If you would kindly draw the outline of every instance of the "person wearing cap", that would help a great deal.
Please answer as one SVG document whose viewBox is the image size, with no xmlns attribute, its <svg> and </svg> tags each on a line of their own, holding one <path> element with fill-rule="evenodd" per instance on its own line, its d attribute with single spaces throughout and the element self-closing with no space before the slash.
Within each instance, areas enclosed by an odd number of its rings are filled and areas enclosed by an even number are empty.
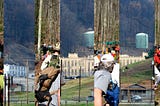
<svg viewBox="0 0 160 106">
<path fill-rule="evenodd" d="M 103 99 L 102 95 L 105 94 L 106 90 L 107 91 L 109 83 L 110 83 L 111 77 L 111 72 L 113 71 L 114 63 L 114 58 L 109 52 L 108 54 L 104 54 L 100 59 L 100 64 L 99 62 L 98 70 L 95 71 L 94 76 L 94 106 L 102 106 L 103 104 Z"/>
<path fill-rule="evenodd" d="M 41 46 L 42 52 L 43 50 L 43 55 L 45 55 L 46 54 L 48 49 L 46 44 L 45 43 Z"/>
</svg>

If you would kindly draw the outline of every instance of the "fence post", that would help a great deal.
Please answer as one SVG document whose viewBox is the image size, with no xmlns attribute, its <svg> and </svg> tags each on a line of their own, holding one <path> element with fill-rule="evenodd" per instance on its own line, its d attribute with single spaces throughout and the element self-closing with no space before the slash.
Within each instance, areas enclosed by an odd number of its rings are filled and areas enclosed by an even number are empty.
<svg viewBox="0 0 160 106">
<path fill-rule="evenodd" d="M 65 106 L 67 106 L 67 100 L 65 100 Z"/>
<path fill-rule="evenodd" d="M 87 102 L 87 106 L 88 106 L 88 100 L 85 102 Z"/>
<path fill-rule="evenodd" d="M 8 106 L 10 106 L 10 75 L 8 75 Z"/>
<path fill-rule="evenodd" d="M 27 97 L 27 106 L 28 104 L 28 70 L 29 72 L 28 60 L 26 62 L 26 81 L 27 87 L 26 91 Z"/>
<path fill-rule="evenodd" d="M 6 73 L 4 76 L 4 106 L 6 106 Z"/>
<path fill-rule="evenodd" d="M 80 76 L 79 81 L 79 103 L 81 101 L 80 98 L 81 85 L 81 67 L 80 65 L 79 76 Z"/>
<path fill-rule="evenodd" d="M 22 99 L 21 101 L 21 106 L 22 106 Z"/>
</svg>

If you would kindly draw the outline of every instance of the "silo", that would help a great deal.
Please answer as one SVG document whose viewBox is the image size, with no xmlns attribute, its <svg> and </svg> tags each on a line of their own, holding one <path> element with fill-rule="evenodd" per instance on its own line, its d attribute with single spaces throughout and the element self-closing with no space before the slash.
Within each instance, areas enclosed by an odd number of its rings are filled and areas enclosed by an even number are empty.
<svg viewBox="0 0 160 106">
<path fill-rule="evenodd" d="M 84 36 L 84 42 L 85 40 L 84 44 L 85 43 L 84 45 L 87 47 L 93 47 L 94 45 L 94 31 L 88 31 L 83 34 Z"/>
<path fill-rule="evenodd" d="M 136 48 L 148 48 L 148 34 L 144 33 L 137 33 L 136 36 Z"/>
</svg>

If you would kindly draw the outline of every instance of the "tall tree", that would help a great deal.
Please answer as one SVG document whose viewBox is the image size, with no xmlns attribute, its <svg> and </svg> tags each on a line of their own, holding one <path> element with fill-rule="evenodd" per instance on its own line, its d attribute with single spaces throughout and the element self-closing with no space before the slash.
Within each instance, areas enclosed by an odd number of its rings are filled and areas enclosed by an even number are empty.
<svg viewBox="0 0 160 106">
<path fill-rule="evenodd" d="M 108 41 L 118 41 L 119 39 L 119 28 L 118 30 L 119 24 L 119 0 L 95 0 L 94 4 L 95 8 L 94 6 L 95 12 L 94 21 L 95 41 L 95 47 L 96 51 L 98 49 L 102 49 L 103 44 L 107 42 Z"/>
<path fill-rule="evenodd" d="M 160 0 L 156 0 L 154 1 L 155 3 L 155 45 L 159 45 L 160 43 Z"/>
<path fill-rule="evenodd" d="M 60 35 L 59 37 L 60 30 L 59 25 L 60 27 L 60 1 L 58 0 L 43 0 L 42 9 L 42 21 L 41 26 L 42 24 L 42 30 L 41 34 L 42 36 L 42 40 L 41 38 L 42 43 L 46 43 L 52 45 L 56 44 L 54 43 L 60 42 Z M 39 0 L 36 0 L 35 6 L 36 4 L 36 14 L 35 12 L 36 16 L 35 15 L 36 22 L 35 20 L 36 24 L 36 29 L 35 34 L 36 32 L 36 39 L 37 37 L 38 23 L 39 19 L 38 21 L 39 11 L 39 7 L 40 5 Z M 34 42 L 37 43 L 37 42 L 38 41 Z"/>
<path fill-rule="evenodd" d="M 0 0 L 0 33 L 3 32 L 3 0 Z"/>
</svg>

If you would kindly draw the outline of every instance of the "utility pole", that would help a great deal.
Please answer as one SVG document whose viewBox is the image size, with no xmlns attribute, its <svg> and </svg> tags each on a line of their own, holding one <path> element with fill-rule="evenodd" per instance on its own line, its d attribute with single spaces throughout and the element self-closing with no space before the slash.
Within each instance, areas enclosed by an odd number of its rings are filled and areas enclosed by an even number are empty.
<svg viewBox="0 0 160 106">
<path fill-rule="evenodd" d="M 28 60 L 26 62 L 26 77 L 27 81 L 26 79 L 27 87 L 27 92 L 26 90 L 27 96 L 27 105 L 28 103 L 28 73 L 29 69 Z"/>
<path fill-rule="evenodd" d="M 10 106 L 10 75 L 8 75 L 8 106 Z"/>
<path fill-rule="evenodd" d="M 80 76 L 79 79 L 79 103 L 80 101 L 80 96 L 81 84 L 81 67 L 80 65 L 79 76 Z"/>
<path fill-rule="evenodd" d="M 38 49 L 37 47 L 38 51 L 38 59 L 40 59 L 40 52 L 41 38 L 41 29 L 42 15 L 42 8 L 43 0 L 40 0 L 39 11 L 39 19 L 38 32 Z"/>
</svg>

